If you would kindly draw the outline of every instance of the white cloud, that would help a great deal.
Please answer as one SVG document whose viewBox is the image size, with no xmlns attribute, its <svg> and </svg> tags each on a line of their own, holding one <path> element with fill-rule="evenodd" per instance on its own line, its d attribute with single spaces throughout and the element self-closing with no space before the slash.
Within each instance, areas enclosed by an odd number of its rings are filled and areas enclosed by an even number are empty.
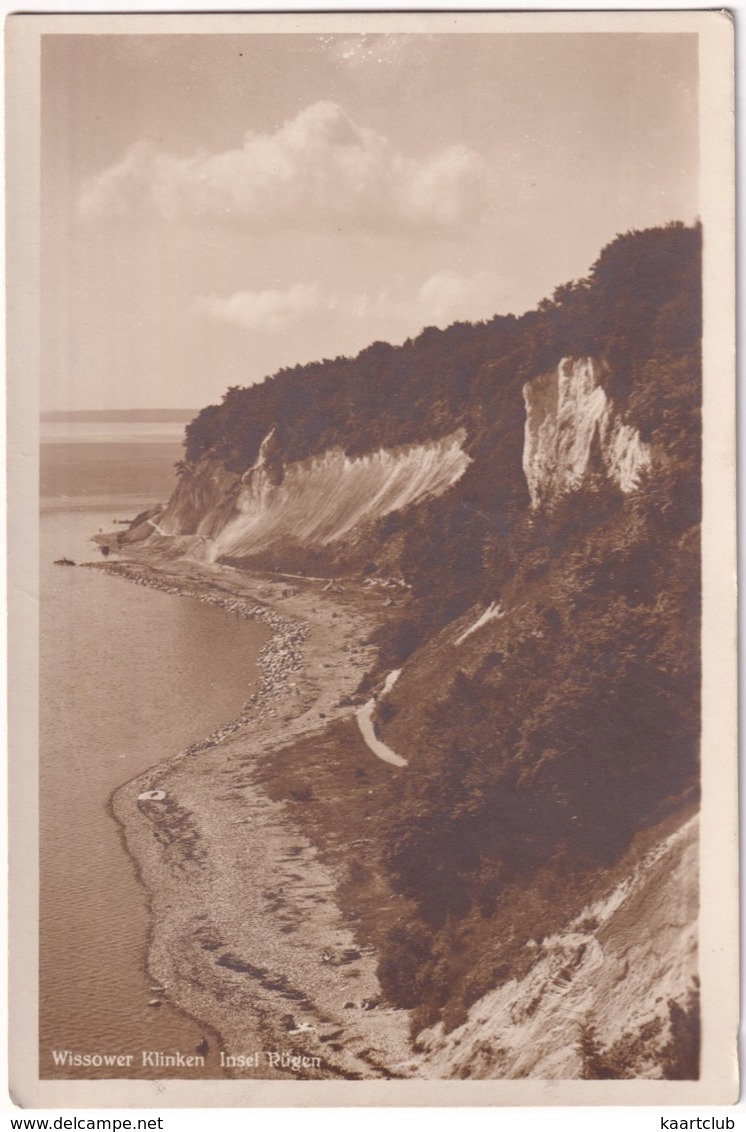
<svg viewBox="0 0 746 1132">
<path fill-rule="evenodd" d="M 189 157 L 170 154 L 142 141 L 130 147 L 120 161 L 83 182 L 78 199 L 83 218 L 153 214 L 172 221 L 196 219 L 234 221 L 254 226 L 374 228 L 382 225 L 455 226 L 467 221 L 477 209 L 483 165 L 479 154 L 461 145 L 442 147 L 417 160 L 394 148 L 384 135 L 353 122 L 341 107 L 329 101 L 312 104 L 272 134 L 246 133 L 241 148 L 213 154 L 203 150 Z"/>
<path fill-rule="evenodd" d="M 320 309 L 331 309 L 335 301 L 334 296 L 325 296 L 317 284 L 298 283 L 283 289 L 267 289 L 259 291 L 241 291 L 229 296 L 209 295 L 198 298 L 195 304 L 198 310 L 216 320 L 230 323 L 255 331 L 277 333 Z"/>
<path fill-rule="evenodd" d="M 205 294 L 196 300 L 195 309 L 215 320 L 230 323 L 253 331 L 276 333 L 307 318 L 333 312 L 338 318 L 360 322 L 392 321 L 411 325 L 412 333 L 425 325 L 445 326 L 457 320 L 476 320 L 493 316 L 504 301 L 498 273 L 483 271 L 463 277 L 450 270 L 442 270 L 430 276 L 417 290 L 397 286 L 374 290 L 329 291 L 316 282 L 291 284 L 285 288 L 241 291 L 227 296 Z"/>
</svg>

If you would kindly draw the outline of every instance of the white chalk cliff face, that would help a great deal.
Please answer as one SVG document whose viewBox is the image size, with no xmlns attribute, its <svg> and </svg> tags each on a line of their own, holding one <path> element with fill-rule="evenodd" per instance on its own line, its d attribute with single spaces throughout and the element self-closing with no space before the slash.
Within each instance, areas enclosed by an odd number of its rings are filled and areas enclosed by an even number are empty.
<svg viewBox="0 0 746 1132">
<path fill-rule="evenodd" d="M 214 561 L 221 556 L 251 555 L 286 542 L 302 545 L 326 546 L 350 535 L 361 526 L 425 498 L 442 494 L 460 478 L 471 460 L 463 450 L 464 432 L 460 431 L 440 440 L 388 450 L 382 449 L 357 458 L 350 458 L 340 449 L 330 450 L 319 456 L 285 466 L 282 483 L 277 484 L 265 466 L 264 444 L 255 465 L 239 477 L 208 461 L 183 478 L 158 523 L 162 534 L 179 541 L 184 552 Z"/>
<path fill-rule="evenodd" d="M 638 431 L 624 423 L 602 384 L 607 368 L 604 362 L 593 358 L 562 359 L 557 368 L 528 382 L 523 389 L 526 411 L 526 419 L 523 464 L 533 507 L 579 487 L 592 470 L 603 470 L 625 493 L 634 490 L 643 469 L 650 465 L 650 447 L 641 441 Z"/>
</svg>

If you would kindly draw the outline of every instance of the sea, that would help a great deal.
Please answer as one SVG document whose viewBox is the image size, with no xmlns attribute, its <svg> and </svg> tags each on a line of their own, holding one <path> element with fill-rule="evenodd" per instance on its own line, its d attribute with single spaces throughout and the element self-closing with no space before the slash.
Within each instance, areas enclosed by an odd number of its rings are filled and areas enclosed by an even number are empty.
<svg viewBox="0 0 746 1132">
<path fill-rule="evenodd" d="M 112 791 L 149 767 L 162 762 L 237 715 L 258 677 L 257 655 L 268 634 L 266 627 L 189 598 L 152 590 L 78 564 L 102 559 L 91 537 L 101 531 L 122 530 L 120 522 L 167 498 L 175 483 L 174 463 L 181 457 L 182 424 L 112 421 L 43 422 L 40 465 L 40 955 L 39 1076 L 45 1078 L 164 1077 L 165 1070 L 142 1065 L 142 1052 L 205 1052 L 205 1068 L 169 1069 L 167 1076 L 221 1077 L 217 1036 L 170 1004 L 146 973 L 149 921 L 147 898 L 108 806 Z M 82 1055 L 135 1054 L 130 1067 L 70 1065 L 64 1051 Z M 62 556 L 75 561 L 77 568 L 54 565 Z"/>
</svg>

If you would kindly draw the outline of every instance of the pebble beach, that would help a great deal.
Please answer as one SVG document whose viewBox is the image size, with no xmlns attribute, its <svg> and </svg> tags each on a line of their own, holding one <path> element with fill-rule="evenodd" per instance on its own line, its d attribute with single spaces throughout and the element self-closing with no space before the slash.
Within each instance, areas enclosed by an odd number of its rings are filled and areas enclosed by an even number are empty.
<svg viewBox="0 0 746 1132">
<path fill-rule="evenodd" d="M 355 1079 L 410 1076 L 416 1060 L 408 1041 L 408 1014 L 382 1004 L 374 953 L 359 945 L 335 898 L 340 877 L 320 857 L 317 847 L 289 820 L 286 805 L 270 798 L 258 780 L 275 752 L 323 730 L 332 721 L 355 711 L 355 691 L 376 655 L 366 642 L 377 621 L 376 608 L 352 595 L 321 591 L 318 584 L 289 585 L 281 579 L 256 578 L 230 568 L 182 561 L 154 567 L 141 552 L 130 560 L 95 565 L 128 581 L 218 605 L 229 614 L 264 623 L 272 633 L 259 654 L 259 677 L 238 717 L 115 790 L 110 802 L 127 850 L 148 893 L 151 921 L 146 973 L 168 1000 L 199 1021 L 219 1046 L 225 1077 Z"/>
</svg>

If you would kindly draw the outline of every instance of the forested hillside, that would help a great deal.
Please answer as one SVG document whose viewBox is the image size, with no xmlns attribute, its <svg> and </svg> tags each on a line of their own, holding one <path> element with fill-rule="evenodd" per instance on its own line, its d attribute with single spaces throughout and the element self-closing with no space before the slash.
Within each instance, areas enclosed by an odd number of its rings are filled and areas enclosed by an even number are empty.
<svg viewBox="0 0 746 1132">
<path fill-rule="evenodd" d="M 521 317 L 499 316 L 480 324 L 457 323 L 447 329 L 428 328 L 399 348 L 376 342 L 354 358 L 338 358 L 284 370 L 257 386 L 230 389 L 219 406 L 206 407 L 188 427 L 183 473 L 208 458 L 240 476 L 256 462 L 263 439 L 273 432 L 266 454 L 269 473 L 279 484 L 287 465 L 339 446 L 349 457 L 446 436 L 463 426 L 471 465 L 453 493 L 407 514 L 392 513 L 365 546 L 366 551 L 399 534 L 402 569 L 431 627 L 442 624 L 491 591 L 514 570 L 505 538 L 528 506 L 528 489 L 521 465 L 525 417 L 522 389 L 528 380 L 556 366 L 562 357 L 597 356 L 609 363 L 608 393 L 645 441 L 656 435 L 660 474 L 675 477 L 685 495 L 676 505 L 696 509 L 698 444 L 700 305 L 700 231 L 675 223 L 667 228 L 630 233 L 617 239 L 602 252 L 587 278 L 558 288 L 551 299 Z M 340 567 L 363 566 L 358 545 L 352 551 L 335 548 Z"/>
</svg>

